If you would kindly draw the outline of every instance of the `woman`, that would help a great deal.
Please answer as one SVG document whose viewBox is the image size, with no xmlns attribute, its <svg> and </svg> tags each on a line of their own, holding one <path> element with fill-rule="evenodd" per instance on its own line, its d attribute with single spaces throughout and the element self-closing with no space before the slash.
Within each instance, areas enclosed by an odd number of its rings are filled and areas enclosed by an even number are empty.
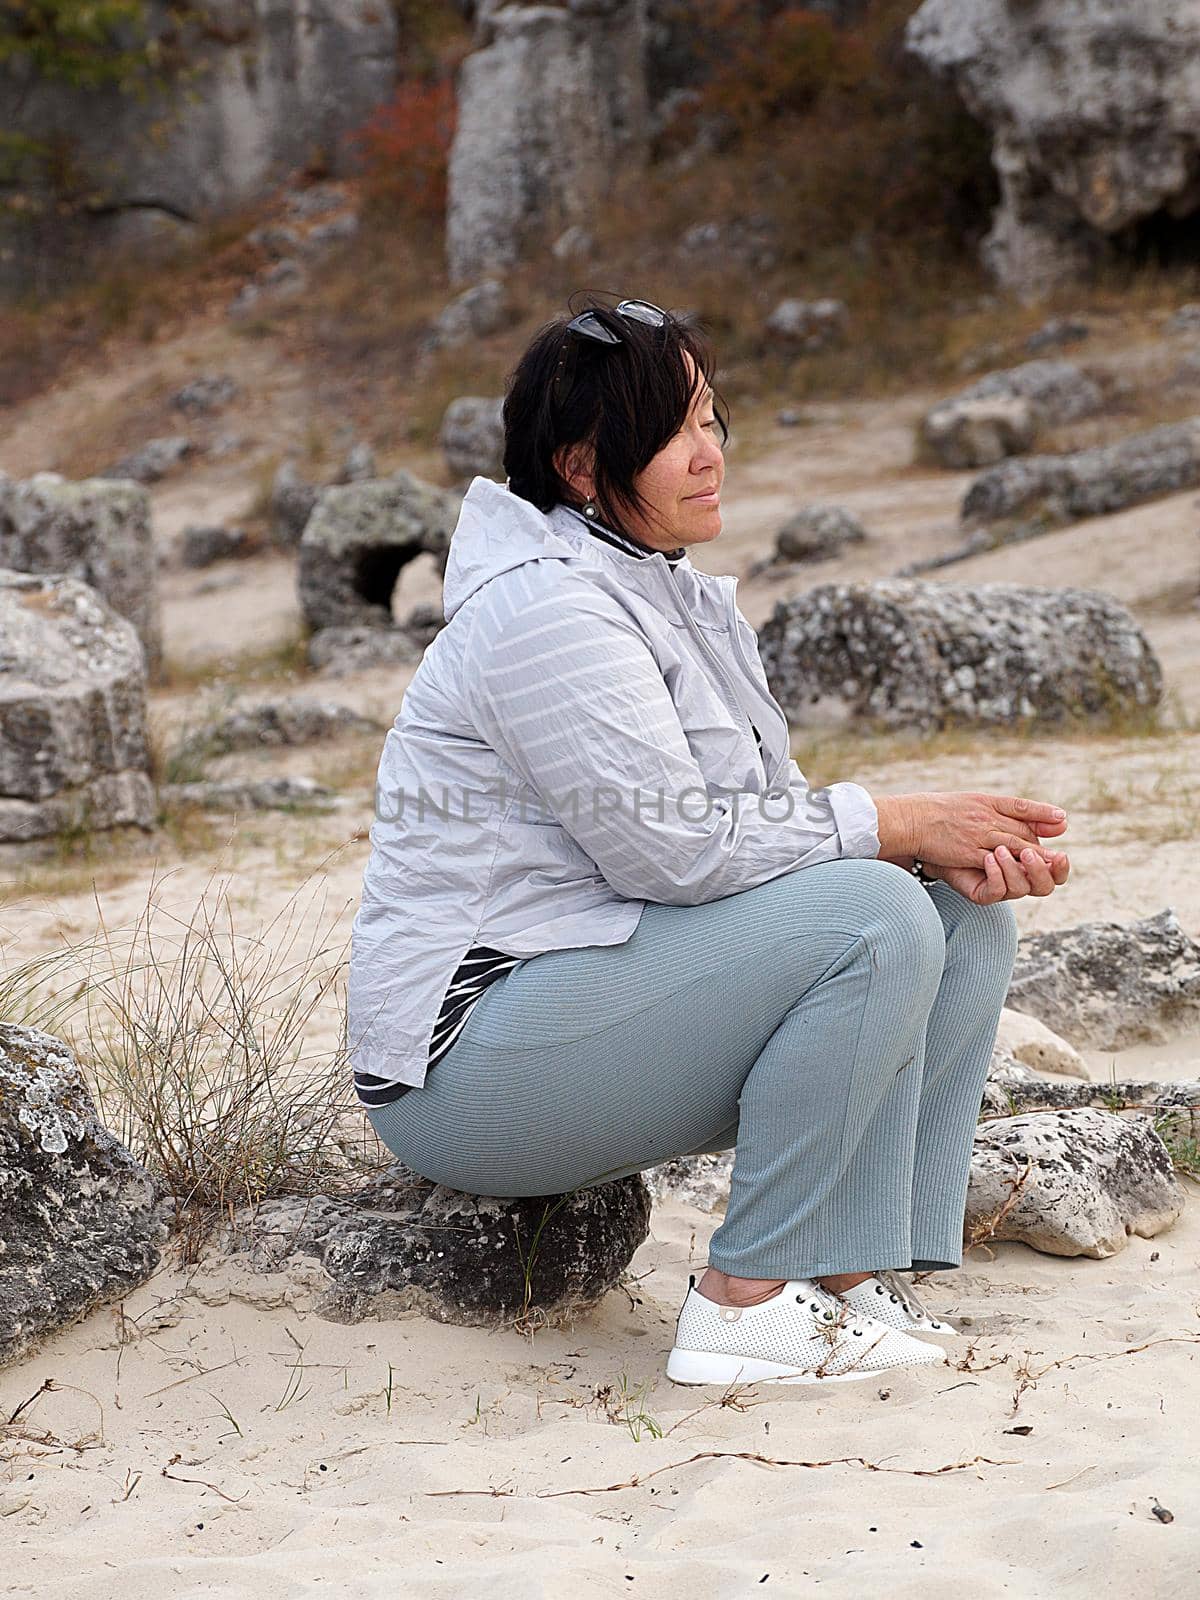
<svg viewBox="0 0 1200 1600">
<path fill-rule="evenodd" d="M 1065 813 L 1041 801 L 983 793 L 872 794 L 852 781 L 812 790 L 790 755 L 787 721 L 768 689 L 754 633 L 735 605 L 736 580 L 698 572 L 688 551 L 719 536 L 727 424 L 711 385 L 712 353 L 697 327 L 642 301 L 593 302 L 577 317 L 542 327 L 510 376 L 504 407 L 506 485 L 473 479 L 450 546 L 444 585 L 445 625 L 425 653 L 383 749 L 363 898 L 354 926 L 347 1021 L 357 1090 L 379 1139 L 420 1175 L 469 1192 L 514 1196 L 557 1194 L 622 1177 L 679 1154 L 735 1149 L 729 1201 L 702 1277 L 689 1283 L 667 1369 L 677 1382 L 818 1381 L 946 1360 L 947 1327 L 928 1314 L 894 1272 L 959 1266 L 972 1132 L 1018 939 L 1010 900 L 1061 886 L 1070 864 L 1040 839 L 1064 831 Z"/>
</svg>

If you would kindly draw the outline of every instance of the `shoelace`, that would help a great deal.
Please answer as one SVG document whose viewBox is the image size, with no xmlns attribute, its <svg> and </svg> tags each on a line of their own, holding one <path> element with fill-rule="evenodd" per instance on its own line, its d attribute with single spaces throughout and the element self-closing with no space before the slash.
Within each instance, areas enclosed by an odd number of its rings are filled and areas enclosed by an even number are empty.
<svg viewBox="0 0 1200 1600">
<path fill-rule="evenodd" d="M 881 1269 L 874 1273 L 875 1278 L 902 1303 L 910 1315 L 917 1321 L 937 1321 L 921 1303 L 909 1286 L 905 1285 L 892 1269 Z"/>
</svg>

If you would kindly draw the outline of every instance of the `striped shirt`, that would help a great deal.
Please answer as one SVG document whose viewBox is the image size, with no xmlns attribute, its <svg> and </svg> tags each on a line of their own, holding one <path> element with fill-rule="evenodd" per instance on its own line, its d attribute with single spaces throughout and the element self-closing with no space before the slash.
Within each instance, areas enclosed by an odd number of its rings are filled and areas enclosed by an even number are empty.
<svg viewBox="0 0 1200 1600">
<path fill-rule="evenodd" d="M 475 944 L 463 956 L 445 993 L 431 1039 L 428 1060 L 429 1070 L 445 1056 L 461 1034 L 472 1010 L 488 986 L 527 958 L 514 956 L 482 944 Z M 416 1085 L 386 1084 L 368 1074 L 356 1073 L 355 1080 L 358 1097 L 370 1107 L 393 1102 Z M 656 553 L 651 547 L 598 523 L 567 506 L 590 533 L 632 555 L 647 557 Z M 675 566 L 686 554 L 686 546 L 662 553 L 670 566 Z M 752 729 L 761 751 L 761 736 L 757 728 Z"/>
</svg>

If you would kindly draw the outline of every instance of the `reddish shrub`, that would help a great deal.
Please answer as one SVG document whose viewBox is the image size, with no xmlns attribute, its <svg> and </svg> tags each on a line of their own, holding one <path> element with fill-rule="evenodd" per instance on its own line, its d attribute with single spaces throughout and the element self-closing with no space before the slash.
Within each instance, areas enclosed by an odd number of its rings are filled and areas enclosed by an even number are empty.
<svg viewBox="0 0 1200 1600">
<path fill-rule="evenodd" d="M 367 194 L 379 202 L 436 222 L 445 216 L 448 153 L 457 122 L 453 80 L 447 76 L 434 79 L 410 79 L 400 83 L 391 99 L 379 108 L 360 128 L 348 134 L 348 143 L 360 162 Z"/>
</svg>

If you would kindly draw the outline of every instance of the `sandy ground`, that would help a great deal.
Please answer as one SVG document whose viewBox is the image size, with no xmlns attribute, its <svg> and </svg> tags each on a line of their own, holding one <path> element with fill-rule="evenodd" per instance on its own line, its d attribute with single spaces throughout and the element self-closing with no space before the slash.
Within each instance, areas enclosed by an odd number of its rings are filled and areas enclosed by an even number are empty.
<svg viewBox="0 0 1200 1600">
<path fill-rule="evenodd" d="M 168 1266 L 122 1301 L 61 1332 L 0 1380 L 0 1456 L 5 1593 L 54 1600 L 88 1589 L 133 1600 L 405 1594 L 456 1597 L 484 1584 L 496 1596 L 645 1593 L 668 1597 L 887 1593 L 956 1597 L 1179 1596 L 1200 1592 L 1200 1470 L 1190 1443 L 1200 1388 L 1200 1213 L 1193 1199 L 1174 1228 L 1104 1261 L 1050 1259 L 1016 1244 L 971 1251 L 962 1272 L 934 1274 L 924 1288 L 935 1310 L 965 1323 L 952 1367 L 822 1391 L 761 1386 L 726 1395 L 671 1386 L 662 1369 L 689 1271 L 700 1271 L 715 1218 L 681 1204 L 660 1205 L 622 1288 L 570 1330 L 491 1334 L 408 1319 L 343 1327 L 317 1317 L 305 1272 L 261 1279 L 211 1255 L 189 1270 Z M 1052 800 L 1068 808 L 1072 877 L 1061 891 L 1014 905 L 1022 932 L 1151 915 L 1166 906 L 1199 938 L 1200 646 L 1198 496 L 1187 493 L 936 572 L 939 582 L 1015 581 L 1105 588 L 1133 608 L 1164 663 L 1174 730 L 1154 737 L 988 735 L 963 752 L 921 747 L 806 769 L 813 783 L 851 777 L 875 790 L 991 789 Z M 323 886 L 340 933 L 348 934 L 365 856 L 377 735 L 310 749 L 229 759 L 232 771 L 311 773 L 339 790 L 331 811 L 219 819 L 208 833 L 114 841 L 89 860 L 9 851 L 0 862 L 0 959 L 8 964 L 136 917 L 153 874 L 170 871 L 159 901 L 186 917 L 216 872 L 245 930 L 273 917 L 302 884 Z M 774 429 L 743 462 L 730 452 L 724 533 L 695 558 L 706 570 L 745 573 L 798 502 L 833 498 L 862 515 L 871 539 L 806 574 L 805 583 L 876 577 L 958 542 L 957 507 L 968 477 L 912 465 L 912 426 L 933 395 L 808 409 L 808 426 Z M 292 559 L 269 554 L 199 574 L 163 567 L 167 658 L 195 686 L 156 691 L 151 716 L 159 738 L 198 718 L 213 679 L 232 673 L 246 695 L 285 690 L 339 699 L 390 723 L 410 671 L 248 682 L 246 664 L 298 635 Z M 221 422 L 251 440 L 240 455 L 198 465 L 153 491 L 156 530 L 168 555 L 184 524 L 245 516 L 271 460 L 307 426 L 283 368 L 200 330 L 170 355 L 170 382 L 240 359 L 260 363 L 247 382 L 257 399 Z M 79 414 L 121 402 L 121 382 L 108 370 L 29 406 L 0 445 L 0 465 L 17 476 L 66 462 L 53 448 Z M 1093 1077 L 1200 1077 L 1200 1031 L 1114 1053 L 1083 1051 Z M 744 577 L 740 605 L 757 626 L 789 585 Z M 313 1024 L 312 1049 L 333 1048 L 338 1016 L 331 1008 Z"/>
</svg>

